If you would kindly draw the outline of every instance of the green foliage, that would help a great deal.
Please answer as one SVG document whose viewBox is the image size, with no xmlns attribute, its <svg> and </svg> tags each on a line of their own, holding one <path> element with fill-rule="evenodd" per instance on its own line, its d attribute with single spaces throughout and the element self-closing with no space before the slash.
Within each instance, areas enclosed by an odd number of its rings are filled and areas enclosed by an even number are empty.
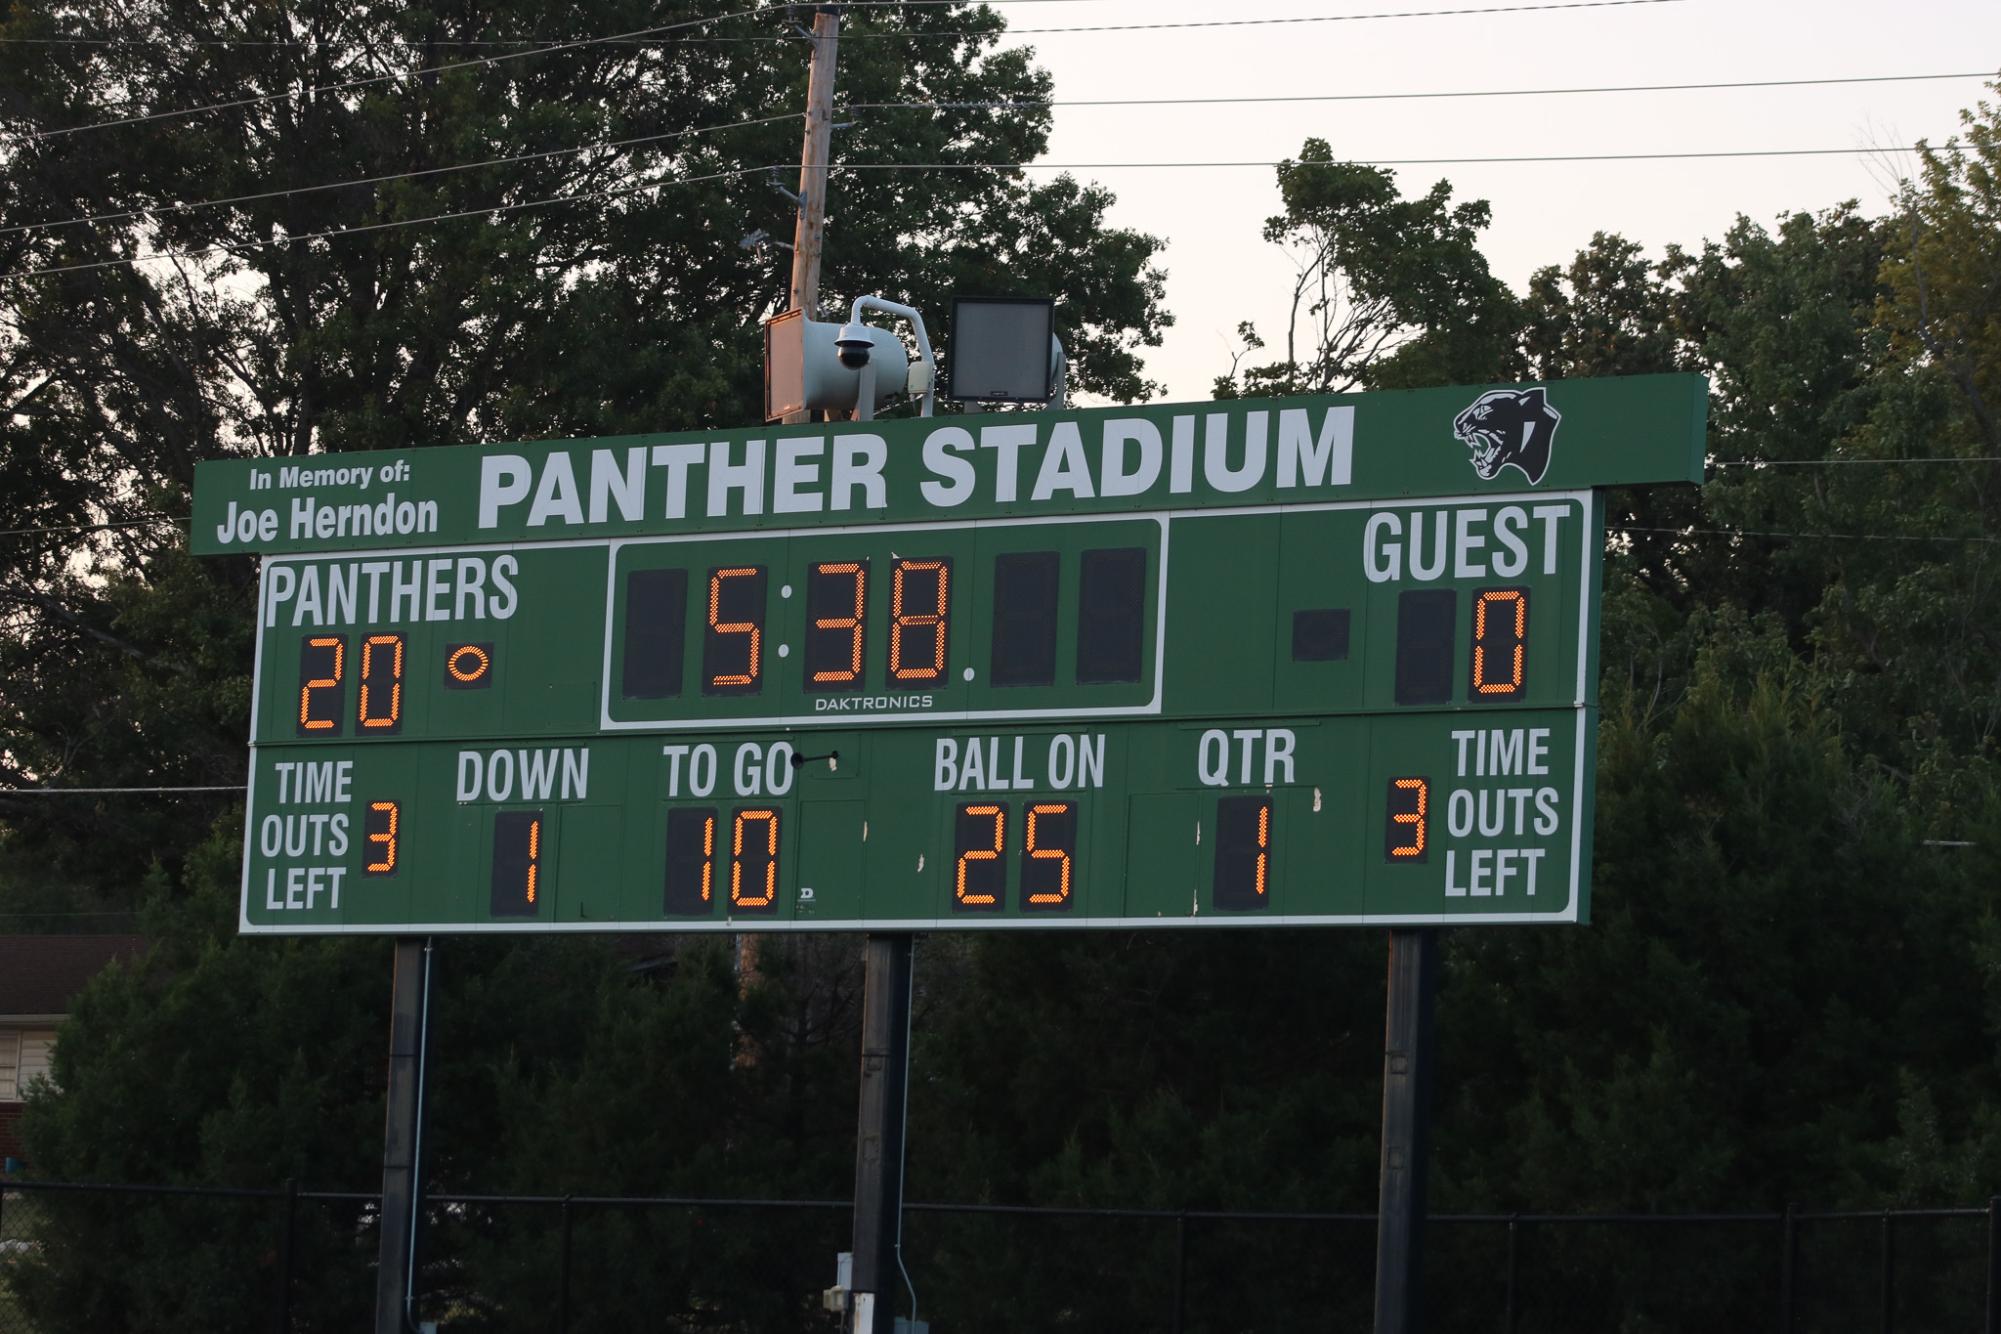
<svg viewBox="0 0 2001 1334">
<path fill-rule="evenodd" d="M 1967 119 L 1965 153 L 1931 153 L 1891 219 L 1797 212 L 1658 259 L 1609 233 L 1511 295 L 1477 252 L 1488 209 L 1302 147 L 1265 234 L 1299 262 L 1285 356 L 1223 377 L 1221 395 L 1701 369 L 1713 379 L 1710 484 L 1616 493 L 1605 599 L 1593 924 L 1447 937 L 1433 1199 L 1441 1209 L 1664 1210 L 1983 1201 L 2001 1181 L 2001 756 L 1996 401 L 2001 392 L 2001 114 L 1985 103 Z M 10 283 L 0 337 L 0 527 L 143 524 L 0 543 L 0 784 L 181 785 L 239 779 L 253 571 L 247 560 L 194 563 L 149 511 L 183 512 L 195 459 L 738 422 L 754 413 L 757 320 L 780 300 L 783 259 L 736 246 L 743 232 L 789 233 L 784 202 L 751 166 L 792 156 L 794 120 L 657 139 L 799 105 L 798 48 L 668 35 L 10 148 L 0 159 L 0 209 L 10 220 L 134 210 L 116 225 L 0 237 L 9 270 L 178 248 L 199 258 Z M 920 948 L 909 1195 L 994 1203 L 1369 1211 L 1376 1197 L 1382 942 L 1376 935 L 1239 933 L 937 937 Z M 36 804 L 0 793 L 0 914 L 144 908 L 152 956 L 99 978 L 79 1001 L 25 1128 L 41 1176 L 179 1184 L 372 1188 L 378 1178 L 388 946 L 236 939 L 234 803 L 202 798 Z M 751 986 L 713 944 L 640 960 L 601 941 L 440 942 L 428 1146 L 437 1190 L 838 1199 L 852 1182 L 858 959 L 850 941 L 767 947 Z M 1165 325 L 1154 238 L 1107 228 L 1101 189 L 993 171 L 837 173 L 825 285 L 830 299 L 870 290 L 936 309 L 948 291 L 1053 291 L 1081 388 L 1121 399 L 1149 393 L 1139 356 Z M 1367 1243 L 1326 1230 L 1172 1227 L 944 1217 L 912 1214 L 909 1253 L 928 1316 L 962 1330 L 1164 1325 L 1163 1273 L 1188 1276 L 1191 1330 L 1357 1323 Z M 312 38 L 302 46 L 0 47 L 0 122 L 15 131 L 245 96 L 441 63 L 466 39 L 597 34 L 722 12 L 722 6 L 285 11 L 217 2 L 146 8 L 64 7 L 64 30 Z M 17 1298 L 45 1331 L 251 1327 L 266 1319 L 277 1262 L 270 1202 L 120 1201 L 44 1198 L 34 1259 L 9 1270 Z M 814 1329 L 843 1216 L 582 1204 L 570 1212 L 576 1326 Z M 1042 150 L 1048 114 L 957 105 L 1046 98 L 1049 85 L 979 7 L 851 11 L 840 161 L 1011 162 Z M 1727 1328 L 1768 1307 L 1770 1256 L 1582 1231 L 1538 1239 L 1540 1263 L 1573 1304 L 1549 1328 Z M 463 1329 L 546 1328 L 562 1215 L 476 1202 L 436 1213 L 430 1295 Z M 358 1212 L 301 1215 L 303 1327 L 353 1327 L 374 1241 Z M 162 205 L 628 138 L 621 148 L 182 212 Z M 479 217 L 279 246 L 276 237 L 463 210 Z M 1440 1297 L 1443 1322 L 1472 1326 L 1493 1294 L 1470 1279 Z M 7 35 L 49 32 L 56 10 L 15 5 Z M 1467 1241 L 1455 1276 L 1499 1263 Z M 920 42 L 863 33 L 968 32 Z"/>
<path fill-rule="evenodd" d="M 0 539 L 0 783 L 130 787 L 238 780 L 253 571 L 248 561 L 187 562 L 168 515 L 185 514 L 197 459 L 738 425 L 759 415 L 759 321 L 782 308 L 790 268 L 784 251 L 740 247 L 744 234 L 791 235 L 791 208 L 766 165 L 797 159 L 806 64 L 780 18 L 746 18 L 717 0 L 638 8 L 615 0 L 556 9 L 506 0 L 453 10 L 315 5 L 294 12 L 234 1 L 14 6 L 0 12 L 0 35 L 132 38 L 95 44 L 0 43 L 0 128 L 11 136 L 220 103 L 215 111 L 29 140 L 0 154 L 0 215 L 29 224 L 110 213 L 104 222 L 0 234 L 0 528 L 133 525 Z M 1078 390 L 1131 399 L 1151 392 L 1138 357 L 1166 325 L 1156 238 L 1104 225 L 1109 193 L 1066 177 L 1035 186 L 1018 171 L 866 169 L 880 163 L 976 164 L 1032 160 L 1046 144 L 1048 80 L 1022 52 L 996 49 L 1003 22 L 991 9 L 933 5 L 852 10 L 840 89 L 858 107 L 837 137 L 822 291 L 828 304 L 876 291 L 939 313 L 953 291 L 1052 295 Z M 0 912 L 135 907 L 139 879 L 155 859 L 174 871 L 222 804 L 157 803 L 128 828 L 90 808 L 12 801 L 0 807 Z M 662 27 L 650 37 L 490 61 L 524 33 L 552 43 Z M 133 265 L 106 262 L 160 252 L 180 259 Z"/>
<path fill-rule="evenodd" d="M 1295 268 L 1283 359 L 1241 367 L 1244 357 L 1263 351 L 1266 344 L 1249 321 L 1238 327 L 1244 345 L 1229 373 L 1214 384 L 1217 398 L 1336 392 L 1364 384 L 1389 388 L 1510 378 L 1516 314 L 1512 295 L 1489 272 L 1476 240 L 1491 218 L 1485 200 L 1452 204 L 1450 185 L 1442 181 L 1420 197 L 1403 198 L 1389 170 L 1335 161 L 1327 142 L 1311 137 L 1277 172 L 1284 213 L 1266 220 L 1263 239 L 1285 249 Z"/>
</svg>

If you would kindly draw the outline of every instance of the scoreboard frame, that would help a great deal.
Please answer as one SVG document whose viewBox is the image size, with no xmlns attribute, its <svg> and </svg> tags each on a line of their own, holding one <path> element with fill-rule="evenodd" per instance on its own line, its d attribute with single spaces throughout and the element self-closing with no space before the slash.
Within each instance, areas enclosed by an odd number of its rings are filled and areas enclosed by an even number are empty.
<svg viewBox="0 0 2001 1334">
<path fill-rule="evenodd" d="M 545 533 L 505 532 L 478 540 L 468 531 L 472 494 L 445 485 L 424 497 L 442 518 L 441 542 L 384 532 L 378 540 L 331 549 L 339 544 L 269 537 L 269 527 L 256 531 L 271 557 L 260 580 L 240 928 L 245 934 L 435 934 L 453 932 L 1110 929 L 1367 924 L 1367 927 L 1585 921 L 1592 836 L 1599 586 L 1604 544 L 1602 493 L 1583 482 L 1599 474 L 1615 480 L 1692 481 L 1701 468 L 1702 382 L 1698 376 L 1645 377 L 1651 402 L 1679 402 L 1694 411 L 1671 415 L 1654 432 L 1600 429 L 1580 446 L 1573 431 L 1559 476 L 1468 476 L 1455 485 L 1428 481 L 1422 469 L 1437 470 L 1435 457 L 1401 486 L 1323 450 L 1319 494 L 1274 494 L 1272 469 L 1238 498 L 1196 484 L 1190 493 L 1150 509 L 1144 497 L 1122 504 L 979 507 L 964 514 L 913 511 L 896 501 L 912 494 L 910 475 L 919 457 L 939 473 L 932 445 L 940 438 L 972 441 L 992 420 L 950 419 L 856 425 L 892 433 L 914 447 L 892 455 L 884 475 L 889 502 L 861 523 L 821 511 L 792 524 L 779 515 L 707 522 L 570 524 Z M 1059 549 L 1025 553 L 1050 559 L 1045 605 L 1027 622 L 1053 646 L 1064 616 L 1076 620 L 1075 636 L 1065 628 L 1068 660 L 1082 664 L 1086 618 L 1081 613 L 1089 557 L 1141 552 L 1139 586 L 1147 597 L 1139 630 L 1130 614 L 1119 634 L 1134 634 L 1141 677 L 1087 677 L 1081 667 L 1026 683 L 1023 707 L 990 707 L 996 689 L 1015 688 L 998 677 L 974 684 L 979 671 L 998 670 L 1003 617 L 990 603 L 1009 535 Z M 392 600 L 392 612 L 365 621 L 352 611 L 356 564 L 347 569 L 350 617 L 344 626 L 333 612 L 323 625 L 294 603 L 292 626 L 279 625 L 285 593 L 273 593 L 278 571 L 324 563 L 394 560 L 400 589 L 427 563 L 512 559 L 514 625 L 453 625 L 442 639 L 433 626 L 406 631 L 398 617 L 420 621 Z M 682 624 L 667 641 L 676 657 L 671 705 L 636 704 L 629 680 L 620 677 L 631 616 L 620 616 L 628 575 L 657 569 L 680 580 Z M 1250 424 L 1291 416 L 1294 470 L 1309 485 L 1314 412 L 1325 422 L 1345 419 L 1356 438 L 1368 444 L 1371 401 L 1391 400 L 1400 421 L 1414 406 L 1461 403 L 1478 389 L 1205 406 L 1212 434 L 1217 421 Z M 336 823 L 356 865 L 350 890 L 357 891 L 367 873 L 403 872 L 391 898 L 408 906 L 385 917 L 315 914 L 316 896 L 330 889 L 337 906 L 344 869 L 302 865 L 287 846 L 292 821 Z M 1338 617 L 1339 660 L 1347 661 L 1353 611 L 1360 649 L 1347 695 L 1315 702 L 1281 682 L 1282 632 L 1289 616 L 1293 663 L 1318 661 L 1301 655 L 1300 607 L 1361 600 L 1358 609 L 1310 613 Z M 1153 412 L 1155 444 L 1167 438 L 1169 421 L 1195 420 L 1185 407 L 1009 415 L 999 429 L 1015 432 L 1015 444 L 1039 433 L 1050 451 L 1062 448 L 1064 430 L 1102 429 L 1106 475 L 1131 466 L 1132 413 Z M 589 800 L 543 813 L 538 797 L 464 789 L 467 758 L 478 769 L 512 745 L 527 766 L 532 749 L 551 770 L 559 763 L 594 773 Z M 1440 573 L 1435 556 L 1426 570 L 1416 557 L 1418 518 L 1387 526 L 1410 558 L 1399 570 L 1379 579 L 1370 547 L 1376 515 L 1436 515 L 1426 550 L 1456 552 L 1467 539 L 1469 510 L 1476 524 L 1494 522 L 1486 561 L 1469 574 L 1455 553 Z M 485 714 L 435 705 L 440 692 L 488 689 L 499 678 L 504 691 L 512 650 L 533 646 L 522 667 L 547 664 L 556 653 L 570 666 L 525 705 L 501 690 Z M 1437 619 L 1438 607 L 1449 620 L 1440 622 L 1449 687 L 1441 694 L 1402 693 L 1408 617 Z M 416 462 L 450 460 L 445 475 L 467 477 L 480 459 L 556 458 L 600 442 L 547 446 L 479 446 L 394 457 L 379 476 L 409 485 Z M 852 666 L 838 665 L 828 675 L 854 686 L 868 660 L 867 677 L 848 698 L 861 707 L 797 711 L 814 690 L 811 634 L 852 634 Z M 1023 770 L 1023 746 L 1097 745 L 1099 785 L 1095 791 L 1052 786 L 1050 776 Z M 738 754 L 735 782 L 692 794 L 674 789 L 660 757 L 692 747 Z M 1556 553 L 1560 522 L 1577 521 L 1577 532 L 1563 531 L 1561 558 L 1499 560 L 1504 508 L 1559 515 L 1536 537 Z M 1284 573 L 1303 548 L 1280 530 L 1314 532 L 1312 516 L 1340 517 L 1341 548 L 1311 548 L 1314 581 L 1331 581 L 1345 590 L 1301 603 L 1299 577 Z M 1519 764 L 1524 737 L 1533 733 L 1547 762 L 1541 787 L 1495 787 L 1485 779 L 1489 731 Z M 297 735 L 282 735 L 265 712 L 277 702 L 270 652 L 289 640 L 300 645 Z M 271 486 L 268 460 L 263 483 L 230 466 L 238 497 L 229 501 L 229 521 L 204 534 L 197 518 L 197 550 L 212 555 L 255 529 L 241 493 Z M 1492 702 L 1482 694 L 1489 633 L 1508 645 L 1509 628 L 1481 629 L 1494 606 L 1512 607 L 1515 695 L 1509 695 L 1504 671 Z M 881 683 L 895 669 L 892 647 L 918 642 L 937 686 L 920 705 L 896 700 L 898 687 Z M 709 659 L 720 631 L 752 655 L 731 684 L 750 689 L 705 696 L 703 689 L 684 690 L 690 671 L 723 681 Z M 400 773 L 398 793 L 409 790 L 421 768 L 430 785 L 421 805 L 378 791 L 333 799 L 324 784 L 351 774 Z M 1192 815 L 1195 856 L 1148 847 L 1141 811 Z M 1421 864 L 1436 883 L 1425 893 L 1460 898 L 1403 911 L 1377 884 L 1388 865 L 1414 884 L 1409 868 Z M 891 629 L 883 622 L 892 584 L 900 591 L 907 570 L 935 571 L 915 586 L 937 602 L 935 630 L 898 604 Z M 814 618 L 812 582 L 831 571 L 852 579 L 853 614 Z M 673 446 L 748 475 L 731 450 L 755 461 L 763 441 L 735 432 L 731 440 Z M 1617 414 L 1573 411 L 1572 400 L 1620 401 L 1617 382 L 1565 384 L 1548 393 L 1587 425 Z M 583 584 L 538 585 L 530 597 L 524 569 L 568 552 L 585 559 L 546 567 L 584 572 Z M 1193 666 L 1187 616 L 1218 606 L 1215 628 L 1201 630 L 1202 654 L 1213 644 L 1216 662 Z M 351 727 L 325 722 L 315 709 L 315 690 L 354 677 L 355 689 L 341 689 L 338 705 Z M 1231 622 L 1233 577 L 1270 604 Z M 1153 866 L 1150 874 L 1194 886 L 1176 909 L 1159 883 L 1142 887 L 1130 879 Z M 1386 739 L 1423 734 L 1423 758 L 1385 759 Z M 755 613 L 736 609 L 723 616 L 720 589 L 755 587 Z M 451 858 L 440 861 L 442 844 L 399 862 L 399 850 L 421 850 L 412 835 L 443 839 L 452 824 Z M 1599 468 L 1577 456 L 1639 440 L 1614 466 Z M 828 800 L 860 825 L 829 844 Z M 1244 846 L 1242 883 L 1225 881 L 1225 844 Z M 742 776 L 745 749 L 767 766 L 769 791 Z M 602 624 L 585 630 L 598 590 L 587 587 L 589 570 L 602 569 Z M 871 822 L 898 857 L 916 848 L 915 873 L 870 843 Z M 1207 747 L 1242 748 L 1242 773 L 1235 764 L 1210 766 Z M 533 700 L 569 700 L 537 730 Z M 430 876 L 459 887 L 415 898 L 410 887 Z M 708 571 L 706 643 L 696 602 L 700 572 Z M 1524 874 L 1532 909 L 1501 909 L 1501 896 L 1522 891 Z M 838 554 L 872 544 L 888 552 L 889 564 Z M 405 731 L 406 689 L 430 692 Z M 834 856 L 850 888 L 822 895 Z M 980 486 L 994 480 L 984 455 L 963 473 Z M 1514 844 L 1501 847 L 1490 829 L 1500 829 L 1511 800 Z M 700 836 L 696 850 L 674 851 L 673 828 Z M 1262 784 L 1252 778 L 1251 747 L 1268 749 Z M 635 878 L 654 885 L 654 910 L 635 898 Z M 1239 684 L 1267 673 L 1262 695 L 1255 686 L 1233 703 Z M 1083 546 L 1033 536 L 1074 530 Z M 1305 793 L 1311 791 L 1312 835 L 1301 832 Z M 594 663 L 573 653 L 578 634 L 594 631 L 586 651 Z M 917 550 L 926 534 L 946 535 L 938 552 Z M 1096 680 L 1129 681 L 1092 701 Z M 524 505 L 530 483 L 501 474 Z M 638 565 L 650 555 L 685 552 L 685 560 Z M 1385 664 L 1396 662 L 1395 703 L 1389 702 Z M 287 831 L 276 838 L 258 822 L 283 817 Z M 1284 777 L 1274 783 L 1269 754 L 1283 753 Z M 518 879 L 526 898 L 505 899 L 500 889 Z M 1246 543 L 1240 554 L 1219 544 L 1227 531 Z M 837 786 L 812 761 L 846 770 Z M 624 456 L 637 472 L 646 447 L 632 446 Z M 494 507 L 484 489 L 478 494 L 483 526 Z M 1305 891 L 1313 877 L 1353 882 Z M 1507 545 L 1523 551 L 1520 513 Z M 461 881 L 492 880 L 490 899 Z M 1000 758 L 1004 739 L 1012 742 L 1012 774 Z M 799 545 L 830 547 L 833 564 Z M 1321 859 L 1286 861 L 1309 845 Z M 927 820 L 943 821 L 934 835 L 915 833 Z M 322 786 L 302 802 L 307 773 Z M 1475 804 L 1486 847 L 1472 836 Z M 1362 533 L 1362 569 L 1349 542 Z M 1546 821 L 1525 803 L 1549 803 Z M 660 847 L 667 858 L 662 906 Z M 446 776 L 455 750 L 457 787 Z M 321 472 L 360 475 L 366 466 Z M 574 695 L 590 677 L 589 700 Z M 210 487 L 206 508 L 212 514 L 216 489 Z M 1018 884 L 1020 897 L 998 900 Z M 465 719 L 489 720 L 465 731 Z"/>
</svg>

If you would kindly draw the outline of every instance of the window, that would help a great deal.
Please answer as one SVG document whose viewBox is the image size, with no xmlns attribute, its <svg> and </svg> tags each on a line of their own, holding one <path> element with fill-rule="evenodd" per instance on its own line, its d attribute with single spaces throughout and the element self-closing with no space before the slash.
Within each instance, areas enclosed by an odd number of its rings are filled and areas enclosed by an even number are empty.
<svg viewBox="0 0 2001 1334">
<path fill-rule="evenodd" d="M 55 1029 L 22 1029 L 0 1028 L 0 1101 L 22 1101 L 30 1085 L 38 1078 L 52 1078 L 50 1061 L 56 1035 Z"/>
<path fill-rule="evenodd" d="M 19 1097 L 19 1081 L 18 1076 L 20 1037 L 19 1030 L 0 1028 L 0 1101 L 16 1101 Z"/>
</svg>

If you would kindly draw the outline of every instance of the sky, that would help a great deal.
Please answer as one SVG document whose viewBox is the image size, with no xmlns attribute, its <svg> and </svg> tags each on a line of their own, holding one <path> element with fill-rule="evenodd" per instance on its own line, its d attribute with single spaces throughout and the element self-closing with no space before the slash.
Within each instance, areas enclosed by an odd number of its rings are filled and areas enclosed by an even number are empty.
<svg viewBox="0 0 2001 1334">
<path fill-rule="evenodd" d="M 1468 0 L 1247 0 L 1225 6 L 1188 0 L 1009 0 L 1010 45 L 1029 45 L 1054 80 L 1054 99 L 1269 97 L 1538 89 L 1925 74 L 1976 74 L 1967 78 L 1783 88 L 1158 107 L 1057 107 L 1047 164 L 1275 161 L 1296 154 L 1307 136 L 1326 138 L 1338 158 L 1361 160 L 1781 149 L 1879 149 L 1950 138 L 2001 66 L 2001 3 L 1967 0 L 1795 3 L 1671 0 L 1596 8 L 1073 34 L 1022 29 L 1312 17 L 1474 7 Z M 1565 263 L 1599 231 L 1621 233 L 1657 259 L 1671 242 L 1690 248 L 1721 237 L 1740 214 L 1761 223 L 1855 199 L 1871 214 L 1884 212 L 1896 172 L 1914 169 L 1914 155 L 1872 153 L 1839 156 L 1395 166 L 1406 196 L 1448 179 L 1457 199 L 1488 199 L 1495 215 L 1481 245 L 1493 271 L 1519 293 L 1536 268 Z M 1262 222 L 1280 208 L 1271 167 L 1140 169 L 1091 166 L 1074 173 L 1117 194 L 1109 222 L 1165 239 L 1166 305 L 1177 321 L 1146 365 L 1170 401 L 1208 399 L 1212 378 L 1229 370 L 1239 320 L 1254 319 L 1270 345 L 1282 341 L 1292 270 L 1284 253 L 1261 239 Z"/>
</svg>

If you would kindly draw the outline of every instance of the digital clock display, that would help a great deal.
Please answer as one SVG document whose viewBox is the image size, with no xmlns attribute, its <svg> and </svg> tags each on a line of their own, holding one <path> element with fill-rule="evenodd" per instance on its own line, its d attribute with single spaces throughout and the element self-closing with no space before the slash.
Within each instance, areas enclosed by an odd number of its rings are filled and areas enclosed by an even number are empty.
<svg viewBox="0 0 2001 1334">
<path fill-rule="evenodd" d="M 890 717 L 943 712 L 1028 712 L 1060 700 L 1098 709 L 1145 710 L 1154 705 L 1155 657 L 1148 633 L 1161 623 L 1162 520 L 1140 519 L 1068 523 L 994 523 L 972 528 L 882 528 L 856 533 L 749 534 L 727 541 L 640 541 L 620 544 L 613 555 L 604 708 L 607 729 L 706 726 L 725 721 L 799 723 L 864 713 Z"/>
</svg>

